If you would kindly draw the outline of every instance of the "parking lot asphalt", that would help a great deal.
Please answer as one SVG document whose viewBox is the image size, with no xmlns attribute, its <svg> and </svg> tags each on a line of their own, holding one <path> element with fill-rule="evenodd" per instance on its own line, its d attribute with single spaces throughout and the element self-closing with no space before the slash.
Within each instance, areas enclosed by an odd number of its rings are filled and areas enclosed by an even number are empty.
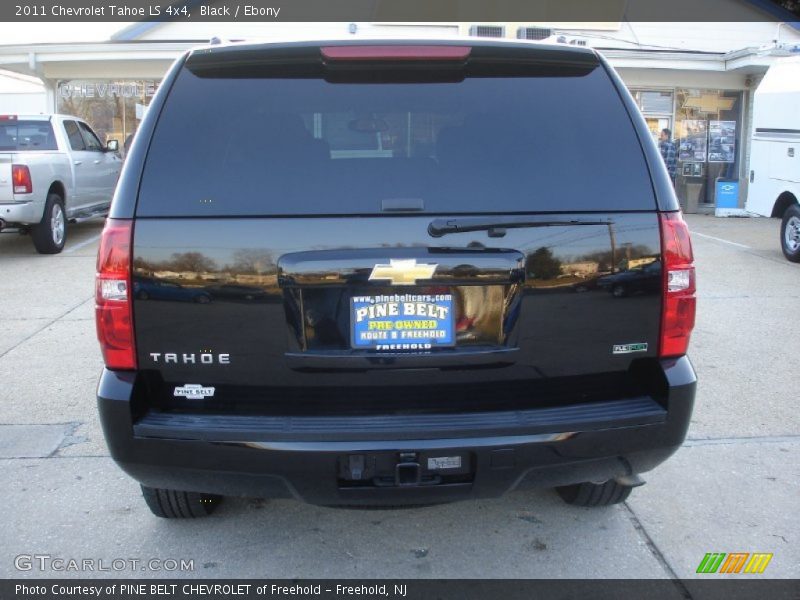
<svg viewBox="0 0 800 600">
<path fill-rule="evenodd" d="M 401 510 L 350 510 L 311 506 L 288 500 L 229 499 L 208 519 L 179 522 L 156 519 L 148 512 L 136 485 L 109 459 L 95 410 L 95 386 L 102 364 L 92 321 L 94 261 L 102 221 L 73 225 L 64 253 L 52 256 L 37 256 L 28 237 L 0 234 L 0 480 L 4 482 L 3 516 L 0 520 L 0 577 L 288 577 L 619 578 L 720 577 L 694 573 L 707 552 L 765 552 L 775 554 L 762 577 L 800 578 L 800 521 L 796 517 L 800 488 L 800 412 L 797 408 L 797 358 L 800 354 L 800 265 L 785 261 L 778 246 L 779 221 L 768 219 L 724 219 L 692 215 L 687 218 L 692 229 L 699 284 L 698 316 L 690 353 L 700 381 L 687 443 L 669 461 L 643 476 L 648 483 L 634 492 L 625 504 L 597 510 L 564 506 L 553 491 L 515 492 L 498 499 Z M 94 560 L 94 571 L 63 571 L 16 568 L 20 554 Z M 131 568 L 129 559 L 193 560 L 192 571 L 167 571 L 172 563 Z M 125 570 L 98 571 L 101 559 L 108 569 L 114 559 L 124 559 Z"/>
</svg>

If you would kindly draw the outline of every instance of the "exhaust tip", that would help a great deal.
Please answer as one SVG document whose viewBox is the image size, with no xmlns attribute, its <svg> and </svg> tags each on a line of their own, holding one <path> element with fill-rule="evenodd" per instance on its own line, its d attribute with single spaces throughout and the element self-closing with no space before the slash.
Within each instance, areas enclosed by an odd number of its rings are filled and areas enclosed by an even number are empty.
<svg viewBox="0 0 800 600">
<path fill-rule="evenodd" d="M 620 485 L 633 488 L 641 486 L 645 484 L 645 482 L 639 475 L 635 474 L 615 478 L 615 481 Z"/>
</svg>

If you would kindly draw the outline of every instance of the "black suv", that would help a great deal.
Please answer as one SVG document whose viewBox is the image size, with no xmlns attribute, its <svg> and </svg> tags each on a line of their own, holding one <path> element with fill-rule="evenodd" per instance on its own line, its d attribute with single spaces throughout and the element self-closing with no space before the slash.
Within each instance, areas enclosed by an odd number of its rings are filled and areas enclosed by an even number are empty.
<svg viewBox="0 0 800 600">
<path fill-rule="evenodd" d="M 168 72 L 136 135 L 115 196 L 97 259 L 97 327 L 106 365 L 97 390 L 100 415 L 112 457 L 141 484 L 148 506 L 160 517 L 195 517 L 209 513 L 223 495 L 294 498 L 325 505 L 423 504 L 494 495 L 531 486 L 554 486 L 568 503 L 594 506 L 616 503 L 682 444 L 690 418 L 697 379 L 686 354 L 695 314 L 695 277 L 689 235 L 660 155 L 632 99 L 613 70 L 592 50 L 528 42 L 364 42 L 211 46 L 184 54 Z M 617 298 L 597 283 L 645 270 L 657 283 Z M 131 293 L 161 286 L 171 293 Z"/>
</svg>

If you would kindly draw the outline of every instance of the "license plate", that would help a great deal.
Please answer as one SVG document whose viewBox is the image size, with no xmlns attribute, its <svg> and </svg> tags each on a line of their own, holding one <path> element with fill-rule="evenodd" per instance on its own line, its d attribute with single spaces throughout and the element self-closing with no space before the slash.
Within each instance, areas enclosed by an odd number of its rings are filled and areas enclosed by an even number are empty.
<svg viewBox="0 0 800 600">
<path fill-rule="evenodd" d="M 428 470 L 458 469 L 461 468 L 462 463 L 461 456 L 452 456 L 448 457 L 432 457 L 428 458 Z"/>
<path fill-rule="evenodd" d="M 353 348 L 386 351 L 427 350 L 435 347 L 454 346 L 454 324 L 452 294 L 426 294 L 408 293 L 400 294 L 357 296 L 351 297 L 351 344 Z"/>
</svg>

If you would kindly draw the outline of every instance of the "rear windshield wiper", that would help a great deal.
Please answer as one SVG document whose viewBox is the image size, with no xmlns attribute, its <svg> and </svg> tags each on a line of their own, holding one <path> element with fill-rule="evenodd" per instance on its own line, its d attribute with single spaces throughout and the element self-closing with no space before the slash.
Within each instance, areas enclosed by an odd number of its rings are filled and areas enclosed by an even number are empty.
<svg viewBox="0 0 800 600">
<path fill-rule="evenodd" d="M 440 237 L 447 234 L 465 232 L 488 230 L 489 237 L 501 237 L 505 235 L 507 228 L 524 228 L 562 226 L 582 226 L 586 225 L 605 226 L 613 224 L 611 219 L 564 218 L 552 219 L 545 217 L 518 216 L 493 217 L 492 218 L 474 217 L 435 219 L 429 223 L 428 232 L 432 237 Z"/>
</svg>

